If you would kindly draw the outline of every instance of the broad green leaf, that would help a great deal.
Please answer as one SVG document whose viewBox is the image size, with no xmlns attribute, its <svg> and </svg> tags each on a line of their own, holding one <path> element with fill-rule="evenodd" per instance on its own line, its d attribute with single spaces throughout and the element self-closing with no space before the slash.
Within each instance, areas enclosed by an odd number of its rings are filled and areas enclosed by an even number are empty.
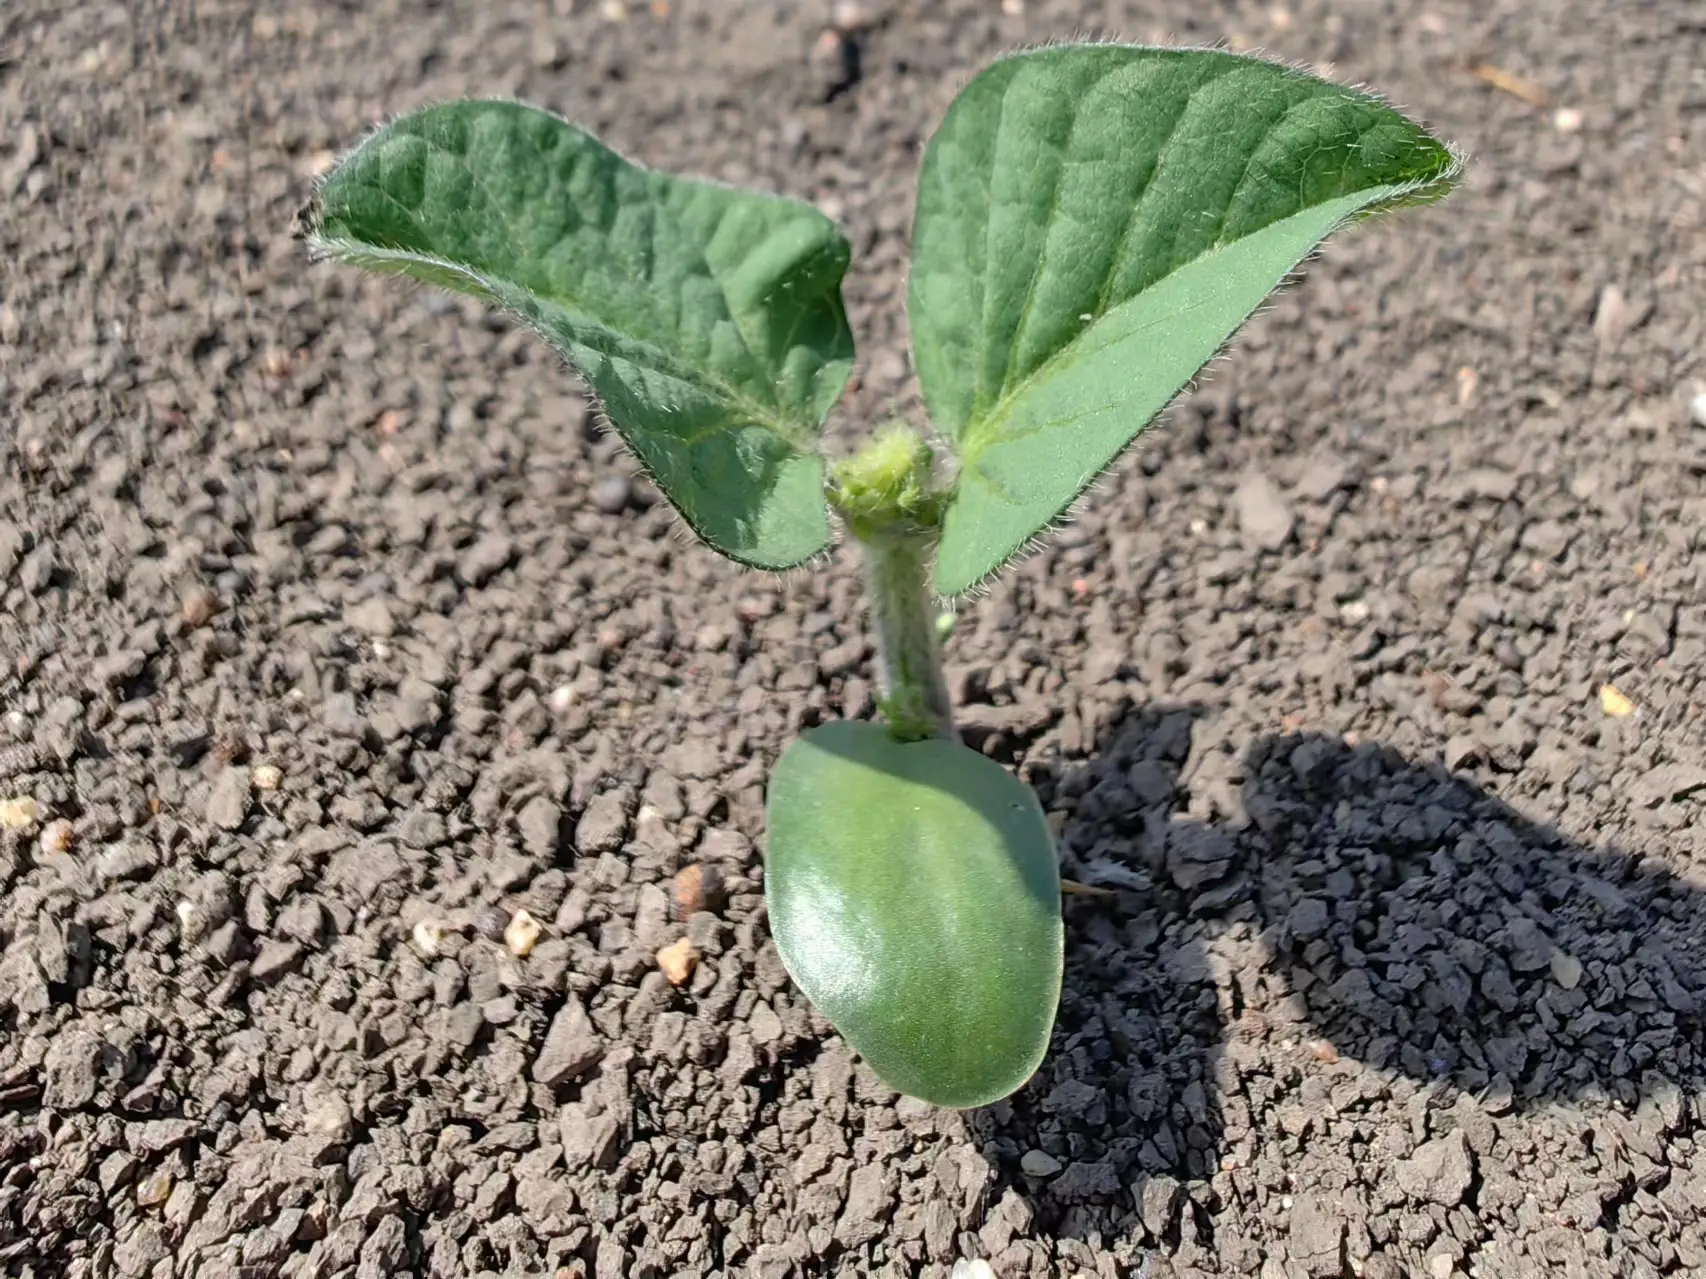
<svg viewBox="0 0 1706 1279">
<path fill-rule="evenodd" d="M 1047 1048 L 1062 986 L 1063 938 L 1058 867 L 1053 841 L 1034 793 L 997 764 L 957 742 L 931 740 L 902 744 L 876 723 L 838 722 L 818 727 L 788 749 L 775 770 L 769 791 L 766 893 L 772 930 L 785 965 L 796 984 L 883 1079 L 899 1091 L 948 1108 L 986 1105 L 1015 1091 L 1033 1075 Z"/>
<path fill-rule="evenodd" d="M 798 565 L 826 548 L 830 536 L 816 436 L 850 375 L 853 350 L 839 289 L 849 258 L 848 243 L 829 218 L 798 202 L 655 173 L 629 162 L 581 130 L 545 112 L 513 103 L 474 101 L 431 107 L 401 118 L 354 150 L 324 182 L 311 215 L 313 240 L 325 254 L 366 268 L 408 275 L 489 300 L 519 314 L 565 356 L 597 395 L 615 427 L 697 535 L 736 561 L 774 570 Z"/>
<path fill-rule="evenodd" d="M 962 91 L 927 149 L 917 204 L 909 308 L 917 370 L 929 411 L 960 457 L 958 492 L 946 518 L 936 581 L 944 595 L 972 589 L 1060 516 L 1325 236 L 1356 215 L 1444 194 L 1459 166 L 1449 149 L 1377 99 L 1262 60 L 1220 52 L 1080 45 L 1049 48 L 997 61 Z"/>
</svg>

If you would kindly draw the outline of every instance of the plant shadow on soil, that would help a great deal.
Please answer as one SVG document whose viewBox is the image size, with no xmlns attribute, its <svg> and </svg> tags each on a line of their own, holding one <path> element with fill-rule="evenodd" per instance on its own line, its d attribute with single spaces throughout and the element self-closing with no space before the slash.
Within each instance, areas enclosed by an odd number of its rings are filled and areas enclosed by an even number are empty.
<svg viewBox="0 0 1706 1279">
<path fill-rule="evenodd" d="M 1046 1233 L 1105 1246 L 1137 1228 L 1115 1225 L 1136 1207 L 1144 1241 L 1178 1237 L 1184 1208 L 1210 1238 L 1209 1187 L 1183 1192 L 1232 1160 L 1287 1158 L 1302 1124 L 1320 1125 L 1351 1073 L 1360 1104 L 1381 1106 L 1402 1079 L 1433 1090 L 1429 1106 L 1449 1107 L 1465 1093 L 1490 1113 L 1519 1113 L 1548 1104 L 1674 1108 L 1706 1081 L 1706 900 L 1700 887 L 1613 848 L 1593 849 L 1526 817 L 1465 778 L 1380 745 L 1311 734 L 1263 736 L 1242 754 L 1239 819 L 1206 823 L 1175 817 L 1198 710 L 1139 709 L 1112 726 L 1091 762 L 1057 779 L 1038 769 L 1038 791 L 1077 797 L 1060 841 L 1065 874 L 1092 877 L 1111 862 L 1132 885 L 1113 900 L 1068 899 L 1066 980 L 1052 1051 L 1035 1080 L 1013 1099 L 970 1116 L 970 1126 L 996 1170 L 992 1209 L 1011 1187 Z"/>
</svg>

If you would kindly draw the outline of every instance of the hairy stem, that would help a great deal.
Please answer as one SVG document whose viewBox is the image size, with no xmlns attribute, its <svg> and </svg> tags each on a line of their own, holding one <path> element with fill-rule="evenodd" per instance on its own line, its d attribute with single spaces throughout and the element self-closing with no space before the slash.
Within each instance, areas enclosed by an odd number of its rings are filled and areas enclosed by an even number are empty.
<svg viewBox="0 0 1706 1279">
<path fill-rule="evenodd" d="M 883 689 L 880 705 L 892 733 L 903 740 L 956 739 L 952 705 L 942 667 L 929 570 L 934 536 L 913 533 L 872 536 L 862 541 Z"/>
<path fill-rule="evenodd" d="M 879 703 L 892 734 L 901 740 L 956 739 L 951 703 L 942 669 L 930 571 L 932 556 L 938 541 L 946 495 L 933 485 L 931 449 L 917 432 L 899 422 L 881 429 L 862 451 L 833 467 L 829 496 L 863 550 L 884 694 Z"/>
</svg>

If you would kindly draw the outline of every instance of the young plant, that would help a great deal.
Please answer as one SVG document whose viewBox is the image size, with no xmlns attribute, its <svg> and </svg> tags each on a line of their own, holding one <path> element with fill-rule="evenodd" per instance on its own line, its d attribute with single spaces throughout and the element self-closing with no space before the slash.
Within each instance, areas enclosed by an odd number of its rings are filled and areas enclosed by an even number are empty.
<svg viewBox="0 0 1706 1279">
<path fill-rule="evenodd" d="M 1045 533 L 1324 238 L 1356 218 L 1443 195 L 1460 168 L 1452 151 L 1379 100 L 1280 65 L 1229 53 L 1096 44 L 1052 47 L 999 59 L 964 88 L 926 149 L 916 207 L 909 312 L 915 366 L 932 425 L 955 465 L 949 475 L 917 429 L 890 425 L 851 458 L 828 462 L 819 435 L 850 374 L 855 354 L 839 291 L 850 247 L 832 221 L 805 204 L 645 170 L 558 117 L 516 103 L 471 101 L 431 107 L 396 120 L 350 153 L 320 187 L 308 220 L 321 255 L 477 295 L 521 317 L 569 361 L 663 494 L 706 545 L 743 565 L 776 572 L 811 562 L 832 543 L 831 513 L 863 549 L 883 683 L 881 723 L 833 722 L 810 731 L 781 756 L 769 788 L 766 892 L 774 938 L 792 979 L 882 1077 L 898 1090 L 950 1108 L 987 1104 L 1020 1088 L 1041 1064 L 1059 1003 L 1063 958 L 1061 886 L 1052 835 L 1033 792 L 997 764 L 959 743 L 941 666 L 933 600 L 972 591 Z"/>
</svg>

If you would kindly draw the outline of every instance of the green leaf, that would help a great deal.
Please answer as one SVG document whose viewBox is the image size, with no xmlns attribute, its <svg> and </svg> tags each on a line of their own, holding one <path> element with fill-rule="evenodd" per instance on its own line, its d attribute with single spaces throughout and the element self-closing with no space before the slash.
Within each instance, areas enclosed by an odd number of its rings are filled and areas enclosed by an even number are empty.
<svg viewBox="0 0 1706 1279">
<path fill-rule="evenodd" d="M 324 254 L 365 268 L 408 275 L 495 302 L 521 316 L 568 359 L 600 399 L 612 423 L 695 532 L 713 548 L 742 563 L 776 570 L 800 564 L 825 549 L 830 537 L 816 437 L 851 373 L 853 345 L 839 293 L 850 247 L 830 219 L 798 202 L 662 175 L 630 163 L 581 130 L 550 114 L 515 103 L 472 101 L 427 108 L 395 121 L 348 155 L 324 183 L 311 214 L 312 238 Z"/>
<path fill-rule="evenodd" d="M 946 1107 L 967 1108 L 991 1103 L 1014 1092 L 1032 1076 L 1047 1049 L 1061 990 L 1063 942 L 1058 865 L 1051 835 L 1033 792 L 993 761 L 954 741 L 900 742 L 871 722 L 837 722 L 818 727 L 788 749 L 775 769 L 769 793 L 766 892 L 772 930 L 786 969 L 803 992 L 884 1080 L 900 1092 Z"/>
<path fill-rule="evenodd" d="M 1220 52 L 1080 45 L 1049 48 L 997 61 L 962 91 L 927 149 L 917 205 L 909 305 L 917 371 L 929 410 L 960 456 L 959 490 L 946 518 L 937 571 L 938 590 L 953 595 L 974 587 L 1058 518 L 1321 240 L 1353 216 L 1442 195 L 1458 173 L 1457 157 L 1422 129 L 1376 99 L 1263 60 Z"/>
</svg>

